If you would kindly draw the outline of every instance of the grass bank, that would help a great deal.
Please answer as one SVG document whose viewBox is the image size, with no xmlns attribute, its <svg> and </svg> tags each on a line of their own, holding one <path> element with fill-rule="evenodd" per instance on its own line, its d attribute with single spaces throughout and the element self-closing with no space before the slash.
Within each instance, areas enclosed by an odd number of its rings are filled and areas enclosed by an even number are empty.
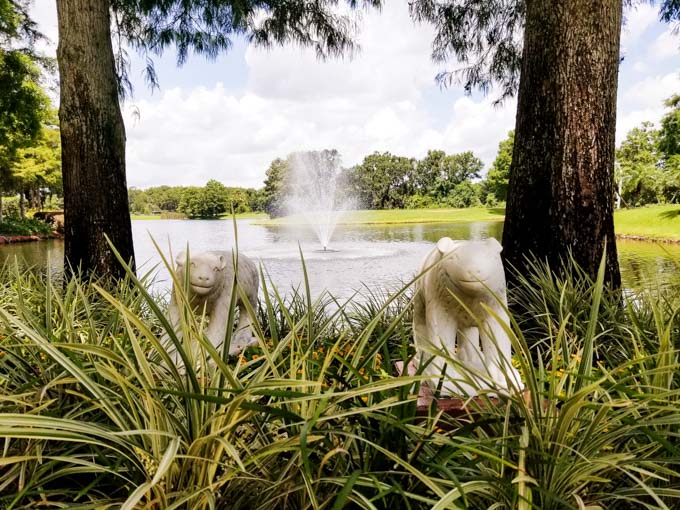
<svg viewBox="0 0 680 510">
<path fill-rule="evenodd" d="M 616 211 L 614 216 L 615 224 L 615 228 L 617 235 L 654 239 L 664 239 L 680 241 L 680 205 L 675 204 L 671 205 L 659 205 L 643 207 L 631 209 L 624 209 Z"/>
<path fill-rule="evenodd" d="M 468 208 L 466 209 L 425 209 L 403 210 L 361 210 L 348 212 L 341 220 L 339 224 L 357 225 L 361 224 L 436 223 L 456 223 L 490 221 L 503 221 L 505 210 L 501 208 Z M 680 240 L 680 205 L 659 205 L 630 209 L 624 209 L 615 212 L 615 226 L 617 235 L 625 236 L 634 238 Z M 256 223 L 263 225 L 292 225 L 306 223 L 305 219 L 301 214 L 274 219 L 264 219 Z"/>
<path fill-rule="evenodd" d="M 363 224 L 433 223 L 446 223 L 492 221 L 502 221 L 504 217 L 504 208 L 467 208 L 465 209 L 403 209 L 381 210 L 363 210 L 351 211 L 342 217 L 339 223 L 352 225 Z M 291 225 L 305 223 L 305 218 L 300 214 L 286 217 L 257 222 L 263 225 Z"/>
</svg>

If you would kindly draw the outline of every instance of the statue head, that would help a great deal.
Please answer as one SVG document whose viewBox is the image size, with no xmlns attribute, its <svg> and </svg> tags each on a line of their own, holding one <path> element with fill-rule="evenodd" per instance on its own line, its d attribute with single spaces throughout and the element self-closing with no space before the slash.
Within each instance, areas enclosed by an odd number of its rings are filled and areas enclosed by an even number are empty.
<svg viewBox="0 0 680 510">
<path fill-rule="evenodd" d="M 500 254 L 502 250 L 500 243 L 494 238 L 477 241 L 459 240 L 453 240 L 447 236 L 438 241 L 437 248 L 442 257 L 441 264 L 445 272 L 455 286 L 466 292 L 475 293 L 501 292 L 505 290 L 505 278 L 503 266 Z"/>
<path fill-rule="evenodd" d="M 191 291 L 196 295 L 204 297 L 212 294 L 216 292 L 221 292 L 223 286 L 224 272 L 226 265 L 225 257 L 219 254 L 208 252 L 204 252 L 191 255 L 188 261 L 189 265 L 189 278 Z M 186 252 L 183 251 L 178 254 L 175 260 L 178 273 L 183 274 L 186 268 L 187 258 Z"/>
</svg>

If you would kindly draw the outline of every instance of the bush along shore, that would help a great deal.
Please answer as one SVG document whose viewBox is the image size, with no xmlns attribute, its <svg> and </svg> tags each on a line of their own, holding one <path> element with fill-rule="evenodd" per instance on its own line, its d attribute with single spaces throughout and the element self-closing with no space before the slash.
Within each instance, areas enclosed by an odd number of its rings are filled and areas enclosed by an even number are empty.
<svg viewBox="0 0 680 510">
<path fill-rule="evenodd" d="M 394 294 L 371 293 L 342 303 L 325 294 L 313 299 L 308 286 L 287 295 L 271 287 L 262 271 L 262 297 L 256 334 L 259 344 L 238 357 L 228 357 L 229 332 L 223 348 L 216 348 L 204 338 L 205 319 L 192 313 L 184 289 L 174 293 L 182 312 L 177 334 L 165 318 L 165 302 L 150 294 L 148 277 L 129 276 L 117 285 L 91 279 L 55 284 L 51 274 L 38 275 L 7 265 L 0 276 L 0 430 L 3 441 L 3 469 L 0 473 L 0 507 L 10 509 L 44 506 L 89 508 L 372 509 L 479 509 L 679 508 L 680 502 L 680 465 L 677 448 L 680 417 L 680 304 L 677 293 L 626 293 L 625 304 L 603 286 L 603 269 L 595 282 L 569 264 L 559 277 L 538 263 L 511 293 L 513 361 L 525 381 L 526 393 L 499 396 L 485 390 L 455 417 L 432 407 L 423 416 L 415 405 L 423 375 L 399 376 L 394 363 L 412 359 L 411 285 Z"/>
<path fill-rule="evenodd" d="M 57 238 L 61 237 L 61 224 L 51 216 L 47 216 L 41 219 L 35 218 L 27 218 L 23 219 L 17 218 L 5 218 L 0 224 L 0 245 L 23 242 L 36 241 L 52 238 Z"/>
</svg>

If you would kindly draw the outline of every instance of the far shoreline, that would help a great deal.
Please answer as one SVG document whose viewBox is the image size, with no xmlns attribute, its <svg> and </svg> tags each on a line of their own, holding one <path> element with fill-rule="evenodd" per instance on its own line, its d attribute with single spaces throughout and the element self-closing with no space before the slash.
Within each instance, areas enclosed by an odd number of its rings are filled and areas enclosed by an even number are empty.
<svg viewBox="0 0 680 510">
<path fill-rule="evenodd" d="M 347 212 L 348 216 L 338 221 L 338 225 L 361 226 L 395 225 L 404 224 L 466 223 L 475 222 L 504 222 L 504 208 L 491 208 L 443 209 L 404 209 L 382 210 L 360 210 Z M 680 203 L 669 205 L 655 205 L 636 208 L 616 210 L 614 215 L 616 235 L 617 239 L 644 242 L 680 243 Z M 270 219 L 263 213 L 246 213 L 237 215 L 235 219 L 253 219 L 255 225 L 268 226 L 289 226 L 304 225 L 308 222 L 300 215 Z M 145 216 L 132 216 L 133 220 L 161 219 L 160 216 L 149 217 Z M 231 219 L 231 215 L 222 215 L 219 219 Z"/>
</svg>

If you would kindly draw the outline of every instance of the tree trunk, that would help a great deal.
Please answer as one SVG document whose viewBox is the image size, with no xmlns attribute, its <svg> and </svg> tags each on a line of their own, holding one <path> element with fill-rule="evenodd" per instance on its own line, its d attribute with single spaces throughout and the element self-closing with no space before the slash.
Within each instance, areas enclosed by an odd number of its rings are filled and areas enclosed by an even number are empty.
<svg viewBox="0 0 680 510">
<path fill-rule="evenodd" d="M 26 218 L 26 208 L 25 203 L 24 192 L 20 190 L 19 195 L 19 203 L 20 217 L 22 220 Z"/>
<path fill-rule="evenodd" d="M 0 223 L 2 223 L 4 219 L 3 212 L 3 203 L 2 194 L 0 191 Z"/>
<path fill-rule="evenodd" d="M 125 171 L 125 131 L 119 101 L 110 28 L 109 0 L 57 0 L 59 32 L 58 59 L 60 78 L 60 107 L 59 114 L 61 130 L 65 225 L 65 255 L 67 270 L 80 268 L 85 274 L 92 273 L 120 278 L 125 274 L 124 268 L 118 263 L 105 238 L 109 238 L 124 260 L 134 263 L 133 245 Z"/>
<path fill-rule="evenodd" d="M 526 257 L 531 254 L 550 263 L 552 269 L 558 272 L 560 261 L 571 252 L 576 262 L 591 275 L 595 276 L 606 245 L 606 281 L 616 288 L 620 283 L 613 219 L 616 106 L 622 0 L 528 0 L 514 147 L 510 176 L 503 241 L 505 261 L 523 271 Z"/>
</svg>

